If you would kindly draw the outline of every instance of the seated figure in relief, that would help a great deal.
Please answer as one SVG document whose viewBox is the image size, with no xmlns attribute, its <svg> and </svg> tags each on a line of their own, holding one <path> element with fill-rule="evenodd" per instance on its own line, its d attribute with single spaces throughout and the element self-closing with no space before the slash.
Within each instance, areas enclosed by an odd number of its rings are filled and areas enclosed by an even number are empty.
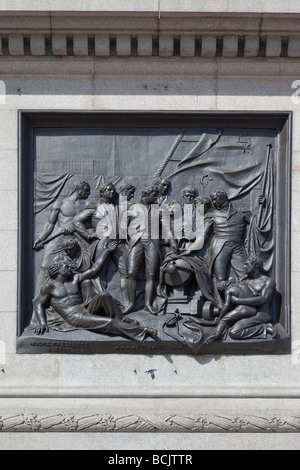
<svg viewBox="0 0 300 470">
<path fill-rule="evenodd" d="M 219 316 L 216 320 L 217 324 L 216 330 L 207 338 L 206 343 L 209 343 L 220 338 L 225 338 L 228 332 L 230 337 L 234 339 L 246 339 L 261 336 L 266 338 L 268 333 L 274 339 L 278 333 L 272 322 L 271 314 L 263 311 L 263 307 L 271 300 L 276 291 L 276 285 L 274 280 L 263 273 L 261 260 L 254 256 L 249 256 L 245 263 L 244 268 L 246 274 L 245 279 L 238 283 L 230 284 L 225 291 L 225 302 Z"/>
</svg>

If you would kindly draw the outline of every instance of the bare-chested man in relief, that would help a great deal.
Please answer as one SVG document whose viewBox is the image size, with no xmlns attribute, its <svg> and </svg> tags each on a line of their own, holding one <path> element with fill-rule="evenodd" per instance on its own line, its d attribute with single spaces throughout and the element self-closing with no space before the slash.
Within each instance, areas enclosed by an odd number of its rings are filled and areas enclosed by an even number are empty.
<svg viewBox="0 0 300 470">
<path fill-rule="evenodd" d="M 90 194 L 90 187 L 88 183 L 83 182 L 79 182 L 74 184 L 70 195 L 64 199 L 59 199 L 54 202 L 47 220 L 40 234 L 34 243 L 33 247 L 37 252 L 45 247 L 41 268 L 36 285 L 36 292 L 39 292 L 42 285 L 48 278 L 48 268 L 55 256 L 62 252 L 62 245 L 65 235 L 73 234 L 74 230 L 72 222 L 75 216 L 82 212 L 86 208 L 88 203 L 87 200 Z"/>
<path fill-rule="evenodd" d="M 107 292 L 102 292 L 96 295 L 89 304 L 88 308 L 84 308 L 82 295 L 80 286 L 84 280 L 94 278 L 102 268 L 109 253 L 115 249 L 117 242 L 113 242 L 108 244 L 103 252 L 102 257 L 95 262 L 92 268 L 82 273 L 74 275 L 69 265 L 63 260 L 54 261 L 49 268 L 49 275 L 50 279 L 41 289 L 40 294 L 35 301 L 36 323 L 35 334 L 40 335 L 44 334 L 48 329 L 46 309 L 50 306 L 56 311 L 65 322 L 75 328 L 88 330 L 93 332 L 120 336 L 124 336 L 130 339 L 138 341 L 144 341 L 147 336 L 156 337 L 156 330 L 145 326 L 141 326 L 135 321 L 131 321 L 123 316 L 123 313 L 114 298 Z"/>
<path fill-rule="evenodd" d="M 225 293 L 225 301 L 221 312 L 217 320 L 218 323 L 215 332 L 207 338 L 206 343 L 209 343 L 220 338 L 225 337 L 229 328 L 229 336 L 234 339 L 245 339 L 269 334 L 274 339 L 278 332 L 273 324 L 270 314 L 261 310 L 264 305 L 271 300 L 276 290 L 276 284 L 274 280 L 262 272 L 262 263 L 256 256 L 250 256 L 246 261 L 244 267 L 246 278 L 241 282 L 229 285 Z"/>
</svg>

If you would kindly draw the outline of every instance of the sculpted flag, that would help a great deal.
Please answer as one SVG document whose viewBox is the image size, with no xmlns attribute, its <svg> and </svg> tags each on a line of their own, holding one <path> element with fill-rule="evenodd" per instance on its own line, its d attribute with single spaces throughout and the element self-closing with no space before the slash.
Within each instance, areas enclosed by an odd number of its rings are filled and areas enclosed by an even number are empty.
<svg viewBox="0 0 300 470">
<path fill-rule="evenodd" d="M 177 161 L 180 160 L 176 168 L 172 168 L 172 173 L 167 172 L 171 165 L 167 166 L 163 176 L 171 180 L 173 185 L 176 186 L 176 180 L 181 179 L 184 172 L 185 179 L 189 180 L 191 176 L 197 172 L 200 189 L 206 188 L 205 194 L 219 188 L 225 189 L 230 199 L 234 199 L 247 193 L 262 181 L 265 172 L 266 164 L 266 151 L 267 145 L 275 139 L 271 132 L 267 135 L 260 135 L 259 131 L 249 131 L 246 136 L 238 136 L 233 132 L 227 131 L 216 131 L 213 139 L 212 133 L 205 133 L 200 136 L 198 142 L 187 154 L 181 153 L 183 147 L 179 145 L 173 159 Z"/>
<path fill-rule="evenodd" d="M 54 202 L 61 192 L 66 182 L 74 175 L 70 174 L 57 175 L 36 173 L 34 181 L 35 181 L 35 200 L 34 213 L 36 214 L 40 212 Z"/>
<path fill-rule="evenodd" d="M 34 191 L 35 195 L 34 202 L 34 214 L 37 214 L 41 212 L 54 202 L 58 197 L 63 196 L 65 197 L 69 195 L 72 184 L 81 181 L 86 181 L 92 185 L 97 191 L 101 185 L 105 183 L 105 178 L 101 175 L 65 173 L 57 174 L 54 169 L 52 173 L 35 172 L 34 177 L 34 185 L 35 183 Z M 119 176 L 109 178 L 116 185 L 120 180 Z"/>
<path fill-rule="evenodd" d="M 247 244 L 247 251 L 252 255 L 259 256 L 262 260 L 264 269 L 267 273 L 271 270 L 273 262 L 273 257 L 274 239 L 271 235 L 274 200 L 274 182 L 273 184 L 274 176 L 274 155 L 271 147 L 268 147 L 267 152 L 265 171 L 264 170 L 262 190 L 263 202 L 260 206 L 258 215 L 253 217 L 251 222 Z"/>
<path fill-rule="evenodd" d="M 215 130 L 217 131 L 206 132 L 202 134 L 196 144 L 188 153 L 178 164 L 178 169 L 189 165 L 197 159 L 216 143 L 220 138 L 222 134 L 222 130 Z"/>
</svg>

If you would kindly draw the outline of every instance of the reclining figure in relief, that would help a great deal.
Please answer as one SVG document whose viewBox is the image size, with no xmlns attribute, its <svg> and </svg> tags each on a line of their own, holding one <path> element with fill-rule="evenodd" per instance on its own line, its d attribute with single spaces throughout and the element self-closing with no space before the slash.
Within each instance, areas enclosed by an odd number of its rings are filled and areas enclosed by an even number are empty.
<svg viewBox="0 0 300 470">
<path fill-rule="evenodd" d="M 106 291 L 96 294 L 89 304 L 87 309 L 84 305 L 81 290 L 81 284 L 84 280 L 94 278 L 102 268 L 109 253 L 116 248 L 116 242 L 112 242 L 107 245 L 102 257 L 95 262 L 93 267 L 82 273 L 74 275 L 69 265 L 63 260 L 53 261 L 48 270 L 50 278 L 41 289 L 40 294 L 35 300 L 34 305 L 38 324 L 35 330 L 35 334 L 40 335 L 49 330 L 47 323 L 46 308 L 50 305 L 63 319 L 68 324 L 75 328 L 88 330 L 98 333 L 122 336 L 138 341 L 145 341 L 147 336 L 155 338 L 157 334 L 155 329 L 144 326 L 140 326 L 138 322 L 125 318 L 118 304 L 112 296 Z"/>
</svg>

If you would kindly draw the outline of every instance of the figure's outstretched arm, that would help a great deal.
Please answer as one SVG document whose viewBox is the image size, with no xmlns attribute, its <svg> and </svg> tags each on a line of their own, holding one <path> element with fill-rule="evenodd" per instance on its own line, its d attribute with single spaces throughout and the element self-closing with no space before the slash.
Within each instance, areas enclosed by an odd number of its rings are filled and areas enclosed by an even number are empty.
<svg viewBox="0 0 300 470">
<path fill-rule="evenodd" d="M 43 243 L 52 232 L 54 228 L 57 221 L 58 217 L 61 207 L 61 203 L 58 201 L 56 201 L 53 206 L 48 219 L 43 228 L 38 238 L 34 243 L 33 248 L 38 251 L 44 247 L 44 243 Z"/>
<path fill-rule="evenodd" d="M 220 321 L 228 312 L 229 311 L 232 304 L 232 295 L 230 290 L 227 290 L 225 294 L 225 299 L 223 307 L 218 318 L 218 321 Z"/>
<path fill-rule="evenodd" d="M 95 262 L 92 267 L 83 273 L 81 274 L 76 274 L 74 277 L 74 282 L 80 282 L 80 283 L 87 279 L 91 279 L 98 275 L 102 269 L 105 263 L 110 252 L 111 252 L 115 249 L 117 245 L 117 241 L 113 241 L 106 246 L 101 255 Z"/>
<path fill-rule="evenodd" d="M 94 209 L 92 208 L 87 208 L 89 209 L 84 209 L 81 213 L 74 217 L 72 224 L 73 224 L 75 231 L 77 231 L 82 237 L 88 241 L 91 241 L 91 239 L 95 239 L 95 236 L 86 228 L 85 223 L 89 221 L 94 213 Z"/>
</svg>

